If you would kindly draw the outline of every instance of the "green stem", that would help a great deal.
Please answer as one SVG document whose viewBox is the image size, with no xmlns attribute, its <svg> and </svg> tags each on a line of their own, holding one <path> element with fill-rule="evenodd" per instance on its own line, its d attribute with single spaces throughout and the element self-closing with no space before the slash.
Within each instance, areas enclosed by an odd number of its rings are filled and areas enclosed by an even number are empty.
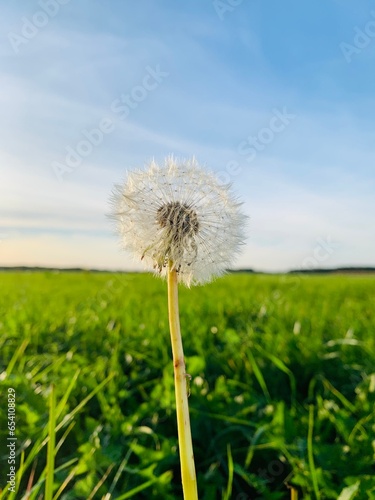
<svg viewBox="0 0 375 500">
<path fill-rule="evenodd" d="M 187 386 L 184 357 L 179 318 L 177 271 L 173 267 L 173 263 L 169 261 L 168 278 L 168 297 L 169 319 L 174 369 L 177 422 L 182 482 L 184 497 L 185 500 L 198 500 L 196 476 L 192 443 L 188 402 Z"/>
</svg>

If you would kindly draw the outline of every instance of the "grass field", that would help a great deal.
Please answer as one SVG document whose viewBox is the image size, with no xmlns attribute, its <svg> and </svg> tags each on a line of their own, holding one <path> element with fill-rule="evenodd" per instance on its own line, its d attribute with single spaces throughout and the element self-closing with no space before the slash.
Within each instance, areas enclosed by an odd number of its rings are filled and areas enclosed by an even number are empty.
<svg viewBox="0 0 375 500">
<path fill-rule="evenodd" d="M 191 395 L 189 399 L 199 491 L 201 500 L 289 499 L 292 495 L 301 499 L 375 499 L 374 459 L 375 443 L 375 278 L 371 276 L 280 276 L 232 274 L 207 286 L 180 290 L 181 322 Z M 166 303 L 166 284 L 148 275 L 77 273 L 8 273 L 0 273 L 0 376 L 1 402 L 0 431 L 1 447 L 0 498 L 19 499 L 59 498 L 75 500 L 100 499 L 181 499 L 172 366 Z M 7 388 L 16 391 L 17 494 L 7 492 Z"/>
</svg>

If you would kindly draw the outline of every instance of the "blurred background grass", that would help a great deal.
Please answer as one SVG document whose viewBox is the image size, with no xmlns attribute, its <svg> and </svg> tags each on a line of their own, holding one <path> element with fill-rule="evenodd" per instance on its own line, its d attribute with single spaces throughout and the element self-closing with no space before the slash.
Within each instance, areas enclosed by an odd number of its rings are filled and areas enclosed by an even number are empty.
<svg viewBox="0 0 375 500">
<path fill-rule="evenodd" d="M 375 498 L 374 462 L 375 340 L 375 278 L 370 275 L 335 275 L 319 276 L 231 274 L 207 286 L 180 290 L 181 323 L 191 395 L 189 399 L 200 499 L 289 499 L 291 486 L 299 491 L 299 498 L 360 499 Z M 0 417 L 1 443 L 7 442 L 6 397 L 8 386 L 16 390 L 19 490 L 13 498 L 21 498 L 28 489 L 30 499 L 39 498 L 44 489 L 51 383 L 56 387 L 57 410 L 54 497 L 69 499 L 150 498 L 170 500 L 181 497 L 172 365 L 167 312 L 165 283 L 149 275 L 78 272 L 2 272 L 0 293 L 1 403 L 4 409 Z M 0 485 L 4 490 L 0 498 L 6 498 L 6 447 L 2 446 Z"/>
</svg>

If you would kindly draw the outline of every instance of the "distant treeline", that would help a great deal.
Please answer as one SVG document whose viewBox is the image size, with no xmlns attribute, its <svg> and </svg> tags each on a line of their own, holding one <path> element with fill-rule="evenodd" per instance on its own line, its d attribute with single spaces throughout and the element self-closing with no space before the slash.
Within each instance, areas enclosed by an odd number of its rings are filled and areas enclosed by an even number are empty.
<svg viewBox="0 0 375 500">
<path fill-rule="evenodd" d="M 268 274 L 320 274 L 343 273 L 375 273 L 375 267 L 361 267 L 350 266 L 346 267 L 328 268 L 304 269 L 300 269 L 292 270 L 284 272 L 269 272 L 257 271 L 250 269 L 243 269 L 231 270 L 228 272 L 237 273 L 245 273 Z"/>
<path fill-rule="evenodd" d="M 284 273 L 257 271 L 250 269 L 243 269 L 227 270 L 231 273 L 243 273 L 266 274 L 320 274 L 343 273 L 375 273 L 375 267 L 360 267 L 351 266 L 347 267 L 343 267 L 324 269 L 326 268 L 316 269 L 301 269 L 291 270 Z M 10 267 L 4 266 L 0 266 L 0 271 L 15 271 L 36 272 L 40 271 L 45 272 L 81 272 L 104 273 L 142 273 L 137 271 L 111 270 L 92 269 L 76 268 L 58 268 L 44 267 L 14 266 Z"/>
</svg>

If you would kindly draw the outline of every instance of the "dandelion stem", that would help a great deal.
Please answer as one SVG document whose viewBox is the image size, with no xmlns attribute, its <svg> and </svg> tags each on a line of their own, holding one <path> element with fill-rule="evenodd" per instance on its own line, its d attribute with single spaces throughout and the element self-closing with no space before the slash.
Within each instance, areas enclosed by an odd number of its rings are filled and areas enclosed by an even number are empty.
<svg viewBox="0 0 375 500">
<path fill-rule="evenodd" d="M 175 390 L 179 448 L 183 491 L 185 500 L 197 500 L 198 498 L 194 459 L 191 434 L 188 403 L 187 386 L 184 357 L 179 318 L 178 291 L 177 271 L 173 267 L 173 262 L 170 261 L 168 271 L 168 297 L 169 319 L 174 369 Z"/>
</svg>

